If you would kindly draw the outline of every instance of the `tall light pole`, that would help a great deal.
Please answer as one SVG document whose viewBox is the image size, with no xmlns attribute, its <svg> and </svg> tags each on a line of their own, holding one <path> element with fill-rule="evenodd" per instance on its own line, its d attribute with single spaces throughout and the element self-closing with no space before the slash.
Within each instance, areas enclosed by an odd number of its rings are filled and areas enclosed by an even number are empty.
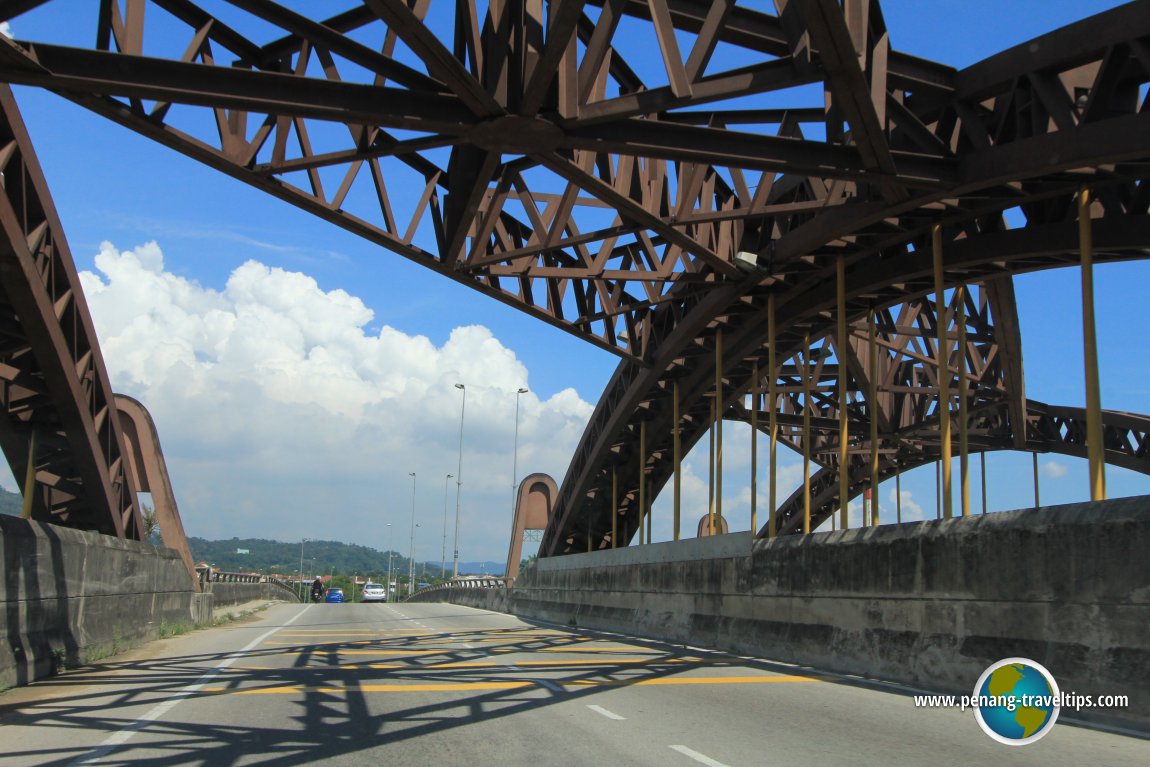
<svg viewBox="0 0 1150 767">
<path fill-rule="evenodd" d="M 390 602 L 393 597 L 392 566 L 392 524 L 388 523 L 386 526 L 388 534 L 387 538 L 388 554 L 388 569 L 386 593 L 386 599 Z"/>
<path fill-rule="evenodd" d="M 409 475 L 413 479 L 412 492 L 412 512 L 410 538 L 409 559 L 409 580 L 408 584 L 409 588 L 408 593 L 411 594 L 412 590 L 414 571 L 414 563 L 413 559 L 414 551 L 415 518 L 416 504 L 416 472 L 410 472 Z"/>
<path fill-rule="evenodd" d="M 300 549 L 299 585 L 300 591 L 300 601 L 304 602 L 303 577 L 303 555 L 304 543 L 310 540 L 305 537 L 301 538 Z"/>
<path fill-rule="evenodd" d="M 513 467 L 511 487 L 512 491 L 512 501 L 513 525 L 516 506 L 518 482 L 517 471 L 517 449 L 519 422 L 519 406 L 520 396 L 529 391 L 526 387 L 520 387 L 516 393 L 515 427 L 514 431 L 513 454 Z"/>
<path fill-rule="evenodd" d="M 466 386 L 461 383 L 456 383 L 454 387 L 463 391 L 461 410 L 458 465 L 456 477 L 457 483 L 454 544 L 453 569 L 453 578 L 457 578 L 459 573 L 459 536 L 460 514 L 460 498 L 462 478 L 463 433 L 466 401 Z"/>
<path fill-rule="evenodd" d="M 445 577 L 446 547 L 446 538 L 447 528 L 448 510 L 447 499 L 448 481 L 454 476 L 448 473 L 445 477 L 444 504 L 443 531 L 441 553 L 441 578 Z"/>
</svg>

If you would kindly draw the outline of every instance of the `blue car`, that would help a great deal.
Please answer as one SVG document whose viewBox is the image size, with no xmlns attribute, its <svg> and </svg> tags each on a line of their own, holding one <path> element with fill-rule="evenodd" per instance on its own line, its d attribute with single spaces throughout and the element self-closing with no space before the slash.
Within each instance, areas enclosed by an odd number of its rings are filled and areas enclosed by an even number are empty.
<svg viewBox="0 0 1150 767">
<path fill-rule="evenodd" d="M 325 593 L 325 602 L 332 603 L 344 603 L 344 594 L 342 588 L 328 588 Z"/>
</svg>

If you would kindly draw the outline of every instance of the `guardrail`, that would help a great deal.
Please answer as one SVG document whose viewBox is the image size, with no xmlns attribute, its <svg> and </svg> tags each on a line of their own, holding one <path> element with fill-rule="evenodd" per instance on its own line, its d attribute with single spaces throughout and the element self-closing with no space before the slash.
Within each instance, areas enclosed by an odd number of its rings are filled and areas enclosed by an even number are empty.
<svg viewBox="0 0 1150 767">
<path fill-rule="evenodd" d="M 210 583 L 246 583 L 250 584 L 267 583 L 298 598 L 298 590 L 296 585 L 289 582 L 282 578 L 252 573 L 242 573 L 226 572 L 197 566 L 196 571 L 202 591 L 210 591 Z"/>
<path fill-rule="evenodd" d="M 407 601 L 415 597 L 439 591 L 448 591 L 463 588 L 484 588 L 491 589 L 508 587 L 507 579 L 502 577 L 485 577 L 483 578 L 464 578 L 448 581 L 419 589 L 403 601 Z"/>
</svg>

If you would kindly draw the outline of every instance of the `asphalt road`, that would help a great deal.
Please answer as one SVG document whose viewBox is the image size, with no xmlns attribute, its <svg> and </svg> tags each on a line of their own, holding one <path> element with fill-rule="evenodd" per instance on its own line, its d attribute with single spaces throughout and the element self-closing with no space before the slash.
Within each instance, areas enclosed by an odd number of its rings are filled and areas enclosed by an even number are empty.
<svg viewBox="0 0 1150 767">
<path fill-rule="evenodd" d="M 496 765 L 504 767 L 565 765 L 687 767 L 726 765 L 925 765 L 939 762 L 1006 765 L 1150 765 L 1150 741 L 1060 724 L 1039 742 L 1018 748 L 997 744 L 981 732 L 971 711 L 916 708 L 909 694 L 770 663 L 648 641 L 523 621 L 506 615 L 440 604 L 281 604 L 260 613 L 256 619 L 157 642 L 137 652 L 0 695 L 0 765 L 144 764 L 153 765 Z"/>
</svg>

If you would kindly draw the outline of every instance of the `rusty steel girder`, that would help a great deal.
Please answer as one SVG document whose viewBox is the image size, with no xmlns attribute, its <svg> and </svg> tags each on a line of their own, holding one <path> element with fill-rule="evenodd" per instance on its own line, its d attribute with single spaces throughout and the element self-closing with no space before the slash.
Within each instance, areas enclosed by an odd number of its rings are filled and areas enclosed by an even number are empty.
<svg viewBox="0 0 1150 767">
<path fill-rule="evenodd" d="M 1074 193 L 1089 185 L 1099 260 L 1145 257 L 1150 229 L 1150 107 L 1150 18 L 1145 2 L 1131 2 L 959 70 L 899 52 L 876 0 L 776 0 L 772 14 L 762 4 L 730 0 L 537 0 L 513 3 L 460 0 L 438 17 L 427 0 L 365 0 L 327 18 L 302 14 L 270 0 L 238 0 L 225 4 L 176 0 L 106 1 L 69 24 L 89 24 L 90 48 L 68 48 L 49 40 L 0 41 L 0 80 L 41 86 L 418 263 L 620 355 L 623 361 L 597 407 L 564 480 L 541 552 L 553 555 L 611 529 L 606 494 L 612 472 L 623 477 L 624 541 L 633 533 L 640 472 L 656 491 L 669 475 L 670 391 L 679 382 L 686 448 L 703 435 L 714 390 L 717 331 L 723 330 L 724 415 L 749 391 L 752 366 L 765 367 L 765 314 L 768 295 L 778 304 L 779 360 L 795 355 L 803 338 L 822 339 L 833 331 L 834 277 L 839 262 L 846 263 L 849 317 L 913 305 L 934 289 L 927 252 L 933 225 L 943 228 L 946 285 L 989 283 L 1016 273 L 1076 263 Z M 1028 411 L 1018 355 L 1002 396 L 1017 424 Z M 60 0 L 24 0 L 0 10 L 0 18 L 53 13 Z M 656 66 L 632 50 L 658 51 Z M 1015 448 L 1029 445 L 1025 434 L 1013 433 Z M 640 451 L 640 430 L 653 435 Z"/>
<path fill-rule="evenodd" d="M 627 357 L 650 363 L 663 333 L 661 313 L 681 314 L 716 286 L 747 281 L 737 265 L 740 251 L 771 257 L 772 274 L 754 277 L 790 285 L 834 259 L 892 239 L 908 243 L 926 220 L 964 221 L 1022 205 L 1056 206 L 1061 184 L 1091 181 L 1105 164 L 1104 184 L 1125 177 L 1124 162 L 1141 157 L 1150 117 L 1137 107 L 1150 23 L 1138 2 L 1037 40 L 1037 55 L 1023 45 L 961 71 L 895 50 L 876 0 L 779 0 L 774 16 L 757 3 L 691 0 L 495 3 L 457 2 L 449 16 L 428 21 L 427 1 L 369 0 L 329 18 L 311 18 L 269 0 L 213 4 L 180 0 L 107 2 L 69 24 L 90 23 L 91 49 L 69 48 L 44 40 L 0 43 L 0 79 L 47 87 L 110 118 L 460 282 Z M 653 70 L 627 58 L 643 38 L 660 53 L 663 66 Z M 0 15 L 51 14 L 60 3 L 49 1 L 12 3 Z M 806 85 L 817 87 L 805 97 L 776 95 Z M 695 38 L 691 50 L 679 49 L 683 35 Z"/>
<path fill-rule="evenodd" d="M 38 163 L 8 87 L 0 85 L 0 226 L 0 387 L 0 442 L 17 482 L 21 482 L 32 519 L 129 538 L 139 538 L 141 525 L 134 480 L 126 468 L 122 449 L 123 437 L 105 366 L 75 268 Z"/>
</svg>

